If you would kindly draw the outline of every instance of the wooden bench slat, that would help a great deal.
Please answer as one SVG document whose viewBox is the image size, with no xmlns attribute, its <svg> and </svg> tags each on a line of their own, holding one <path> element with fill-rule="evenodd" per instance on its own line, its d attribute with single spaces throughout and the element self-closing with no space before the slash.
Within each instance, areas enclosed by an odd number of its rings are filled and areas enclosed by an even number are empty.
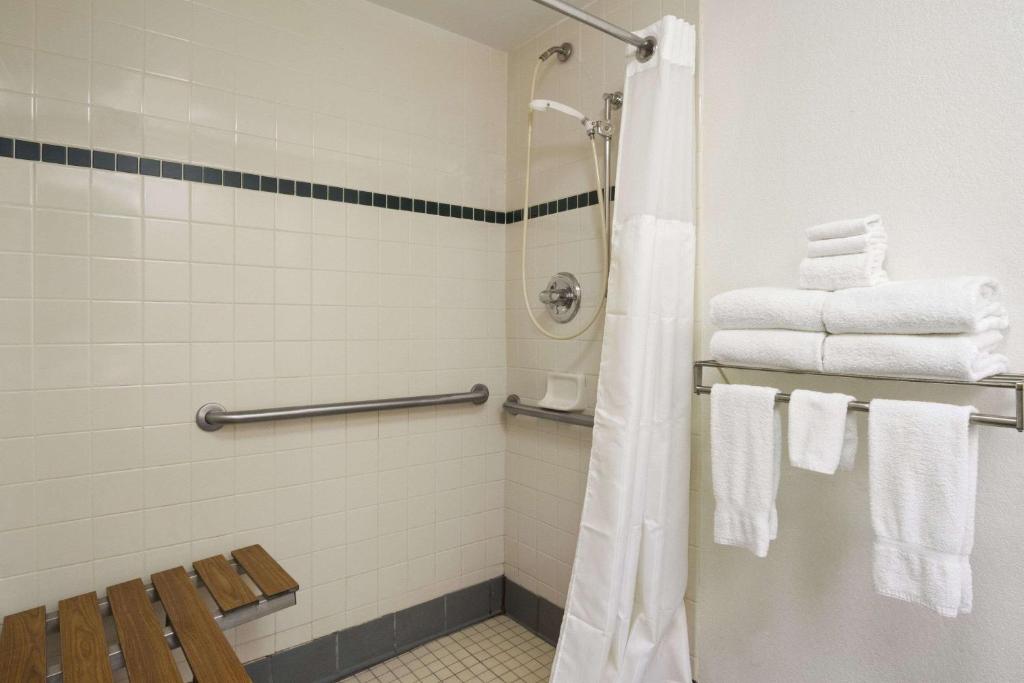
<svg viewBox="0 0 1024 683">
<path fill-rule="evenodd" d="M 232 551 L 233 557 L 239 562 L 263 593 L 269 597 L 292 590 L 298 590 L 298 584 L 265 550 L 262 546 L 257 544 Z"/>
<path fill-rule="evenodd" d="M 59 601 L 58 605 L 62 671 L 64 683 L 113 683 L 113 676 L 108 657 L 107 644 L 101 616 L 98 607 L 98 599 L 95 592 L 84 594 Z"/>
<path fill-rule="evenodd" d="M 151 604 L 141 580 L 136 579 L 107 588 L 107 592 L 127 670 L 131 683 L 182 683 L 182 678 L 163 634 L 163 629 Z"/>
<path fill-rule="evenodd" d="M 184 569 L 179 567 L 152 575 L 152 580 L 160 599 L 180 642 L 197 683 L 247 683 L 251 681 L 235 653 L 192 585 Z"/>
<path fill-rule="evenodd" d="M 41 606 L 6 616 L 3 621 L 3 629 L 0 635 L 0 681 L 7 683 L 44 683 L 46 675 L 46 659 L 45 608 Z"/>
<path fill-rule="evenodd" d="M 257 602 L 258 598 L 222 555 L 218 555 L 194 562 L 193 566 L 214 598 L 221 610 L 227 612 Z"/>
</svg>

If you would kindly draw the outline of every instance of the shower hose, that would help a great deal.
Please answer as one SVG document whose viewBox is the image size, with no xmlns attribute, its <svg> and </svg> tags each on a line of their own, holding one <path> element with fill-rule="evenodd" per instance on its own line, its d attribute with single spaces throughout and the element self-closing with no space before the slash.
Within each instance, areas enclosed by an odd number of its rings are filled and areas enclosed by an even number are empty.
<svg viewBox="0 0 1024 683">
<path fill-rule="evenodd" d="M 604 203 L 607 199 L 603 196 L 595 137 L 590 136 L 598 194 L 600 217 L 602 256 L 601 280 L 603 289 L 599 303 L 587 324 L 574 333 L 563 335 L 554 334 L 545 329 L 538 321 L 531 307 L 531 302 L 527 288 L 527 243 L 529 219 L 529 194 L 533 121 L 534 111 L 529 109 L 526 152 L 526 162 L 521 254 L 521 274 L 522 292 L 526 311 L 533 325 L 541 333 L 552 340 L 569 340 L 579 337 L 592 327 L 599 317 L 606 302 L 609 264 L 608 227 L 605 220 L 606 213 Z M 538 74 L 544 60 L 537 61 L 532 77 L 529 101 L 533 101 Z"/>
</svg>

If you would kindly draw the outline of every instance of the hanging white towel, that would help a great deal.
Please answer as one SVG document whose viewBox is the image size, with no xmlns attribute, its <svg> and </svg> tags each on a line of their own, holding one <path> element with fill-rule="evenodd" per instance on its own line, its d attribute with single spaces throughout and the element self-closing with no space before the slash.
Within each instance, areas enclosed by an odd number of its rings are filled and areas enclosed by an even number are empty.
<svg viewBox="0 0 1024 683">
<path fill-rule="evenodd" d="M 799 268 L 799 284 L 801 288 L 831 291 L 857 287 L 872 287 L 883 284 L 888 281 L 888 276 L 883 267 L 886 250 L 886 244 L 870 246 L 866 252 L 819 258 L 806 258 L 801 261 Z"/>
<path fill-rule="evenodd" d="M 781 453 L 781 419 L 775 405 L 777 389 L 759 386 L 719 384 L 712 386 L 710 426 L 712 480 L 715 503 L 714 522 L 714 543 L 746 548 L 759 557 L 766 557 L 770 540 L 777 537 L 778 521 L 775 501 L 779 482 Z"/>
<path fill-rule="evenodd" d="M 945 278 L 890 282 L 877 287 L 848 289 L 834 292 L 824 304 L 824 324 L 829 333 L 911 334 L 962 333 L 972 334 L 993 330 L 1005 330 L 1009 324 L 1006 308 L 999 300 L 999 284 L 993 279 L 982 275 Z"/>
<path fill-rule="evenodd" d="M 829 293 L 824 291 L 769 287 L 756 287 L 728 291 L 713 297 L 710 302 L 710 320 L 718 329 L 777 329 L 819 332 L 825 330 L 823 322 L 823 310 Z"/>
<path fill-rule="evenodd" d="M 974 518 L 977 475 L 977 429 L 968 422 L 974 407 L 903 401 L 873 400 L 869 409 L 869 476 L 871 519 L 875 535 L 873 575 L 878 594 L 923 605 L 949 618 L 972 610 L 972 580 L 970 557 L 974 540 Z"/>
<path fill-rule="evenodd" d="M 860 235 L 877 234 L 884 234 L 884 229 L 880 216 L 874 214 L 863 218 L 839 220 L 810 227 L 805 230 L 808 241 L 818 241 L 851 237 Z"/>
<path fill-rule="evenodd" d="M 848 405 L 855 397 L 837 393 L 825 393 L 803 390 L 794 390 L 791 395 L 789 406 L 788 439 L 790 464 L 796 467 L 826 474 L 834 474 L 839 466 L 846 471 L 853 468 L 858 443 L 856 417 L 848 409 Z"/>
<path fill-rule="evenodd" d="M 1003 335 L 996 330 L 973 335 L 874 335 L 868 334 L 828 335 L 824 341 L 824 370 L 831 373 L 877 374 L 910 377 L 928 377 L 974 381 L 1006 371 L 1008 362 L 1006 356 L 994 352 L 1002 342 Z"/>
<path fill-rule="evenodd" d="M 786 330 L 719 330 L 713 334 L 709 344 L 709 351 L 713 359 L 722 362 L 775 368 L 823 371 L 823 346 L 827 335 L 819 332 L 806 332 Z"/>
</svg>

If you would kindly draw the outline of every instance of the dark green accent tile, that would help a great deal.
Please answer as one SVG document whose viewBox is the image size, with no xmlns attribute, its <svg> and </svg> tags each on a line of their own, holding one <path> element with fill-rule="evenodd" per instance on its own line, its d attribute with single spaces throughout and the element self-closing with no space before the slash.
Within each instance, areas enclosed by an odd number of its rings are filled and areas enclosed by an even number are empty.
<svg viewBox="0 0 1024 683">
<path fill-rule="evenodd" d="M 133 155 L 117 154 L 116 157 L 116 171 L 124 173 L 138 174 L 139 168 L 139 158 Z"/>
<path fill-rule="evenodd" d="M 181 163 L 168 161 L 162 161 L 162 176 L 165 178 L 181 180 L 183 176 L 183 167 Z"/>
<path fill-rule="evenodd" d="M 140 174 L 153 177 L 159 177 L 161 174 L 161 164 L 160 160 L 148 158 L 140 158 Z"/>
<path fill-rule="evenodd" d="M 63 164 L 67 164 L 67 147 L 60 145 L 54 145 L 43 143 L 41 151 L 41 161 L 48 163 Z"/>
<path fill-rule="evenodd" d="M 116 167 L 116 159 L 115 154 L 108 152 L 96 150 L 93 150 L 92 155 L 92 167 L 97 169 L 114 171 Z"/>
</svg>

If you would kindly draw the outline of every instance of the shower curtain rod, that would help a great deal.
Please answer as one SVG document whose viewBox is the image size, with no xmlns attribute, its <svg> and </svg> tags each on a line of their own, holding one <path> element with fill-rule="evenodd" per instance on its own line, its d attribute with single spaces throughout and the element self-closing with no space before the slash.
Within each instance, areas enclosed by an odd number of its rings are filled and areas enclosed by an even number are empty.
<svg viewBox="0 0 1024 683">
<path fill-rule="evenodd" d="M 658 42 L 653 36 L 643 37 L 615 25 L 585 11 L 563 0 L 533 0 L 539 4 L 555 10 L 565 15 L 636 47 L 636 58 L 641 62 L 646 62 L 653 56 Z"/>
</svg>

